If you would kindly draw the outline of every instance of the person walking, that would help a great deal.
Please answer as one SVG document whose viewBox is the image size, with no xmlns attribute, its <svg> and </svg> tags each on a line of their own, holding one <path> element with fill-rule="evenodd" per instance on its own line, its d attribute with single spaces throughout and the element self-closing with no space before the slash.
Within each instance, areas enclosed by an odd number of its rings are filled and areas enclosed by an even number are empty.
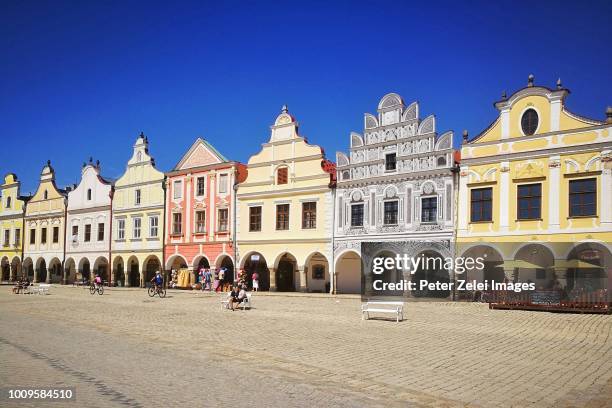
<svg viewBox="0 0 612 408">
<path fill-rule="evenodd" d="M 255 292 L 257 292 L 259 288 L 259 276 L 257 272 L 254 272 L 252 276 L 252 280 L 253 284 L 252 284 L 254 293 Z"/>
<path fill-rule="evenodd" d="M 223 267 L 221 268 L 220 269 L 218 274 L 219 280 L 219 284 L 218 289 L 220 289 L 220 291 L 223 291 L 223 286 L 225 282 L 225 268 Z"/>
</svg>

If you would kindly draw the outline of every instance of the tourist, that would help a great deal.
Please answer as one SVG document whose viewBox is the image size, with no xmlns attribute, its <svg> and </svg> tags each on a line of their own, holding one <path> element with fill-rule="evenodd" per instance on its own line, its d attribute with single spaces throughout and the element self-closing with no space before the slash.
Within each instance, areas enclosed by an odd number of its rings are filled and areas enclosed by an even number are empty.
<svg viewBox="0 0 612 408">
<path fill-rule="evenodd" d="M 259 287 L 259 276 L 257 272 L 254 272 L 252 276 L 252 282 L 253 291 L 256 292 L 258 291 Z"/>
<path fill-rule="evenodd" d="M 217 292 L 219 291 L 219 272 L 216 268 L 214 271 L 214 291 Z"/>
<path fill-rule="evenodd" d="M 224 288 L 223 287 L 225 279 L 225 269 L 224 267 L 220 268 L 218 275 L 219 283 L 219 284 L 217 288 L 218 290 L 223 291 Z"/>
</svg>

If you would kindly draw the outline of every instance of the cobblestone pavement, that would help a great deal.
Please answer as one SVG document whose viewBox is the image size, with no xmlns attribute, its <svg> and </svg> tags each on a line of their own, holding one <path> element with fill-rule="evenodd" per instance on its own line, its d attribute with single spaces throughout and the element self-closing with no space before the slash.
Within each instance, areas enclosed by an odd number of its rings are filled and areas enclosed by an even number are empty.
<svg viewBox="0 0 612 408">
<path fill-rule="evenodd" d="M 411 302 L 406 305 L 406 321 L 399 323 L 387 320 L 361 321 L 359 299 L 348 297 L 254 294 L 254 310 L 233 312 L 220 309 L 220 296 L 193 292 L 169 291 L 167 299 L 149 298 L 143 289 L 109 289 L 100 297 L 80 288 L 54 286 L 48 296 L 10 294 L 9 286 L 0 287 L 0 382 L 5 386 L 76 387 L 77 401 L 73 406 L 105 407 L 120 406 L 231 406 L 235 407 L 302 406 L 399 406 L 568 407 L 572 406 L 607 407 L 612 406 L 612 316 L 560 314 L 514 311 L 494 311 L 481 304 L 441 302 Z M 19 403 L 8 406 L 60 406 L 56 403 Z"/>
</svg>

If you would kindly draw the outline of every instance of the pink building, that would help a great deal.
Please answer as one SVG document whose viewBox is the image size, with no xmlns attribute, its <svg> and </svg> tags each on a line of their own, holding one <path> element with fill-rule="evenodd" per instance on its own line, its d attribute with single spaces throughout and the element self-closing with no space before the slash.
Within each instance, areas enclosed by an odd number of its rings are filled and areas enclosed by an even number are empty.
<svg viewBox="0 0 612 408">
<path fill-rule="evenodd" d="M 226 280 L 230 281 L 234 275 L 235 256 L 234 241 L 234 216 L 235 194 L 234 185 L 246 177 L 246 167 L 240 163 L 229 161 L 205 140 L 198 138 L 171 172 L 166 173 L 166 223 L 164 261 L 166 272 L 186 268 L 197 274 L 201 268 L 226 268 L 228 272 Z"/>
</svg>

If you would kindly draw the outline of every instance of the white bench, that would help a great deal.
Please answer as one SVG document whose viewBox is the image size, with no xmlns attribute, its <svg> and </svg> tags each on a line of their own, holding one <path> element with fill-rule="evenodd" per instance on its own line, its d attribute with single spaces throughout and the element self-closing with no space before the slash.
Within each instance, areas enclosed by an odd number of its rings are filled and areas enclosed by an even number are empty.
<svg viewBox="0 0 612 408">
<path fill-rule="evenodd" d="M 41 294 L 48 294 L 51 286 L 50 284 L 42 283 L 38 286 L 37 290 L 39 291 L 36 293 Z"/>
<path fill-rule="evenodd" d="M 403 320 L 403 312 L 404 302 L 392 301 L 369 301 L 362 305 L 362 320 L 370 319 L 369 312 L 384 313 L 390 313 L 396 315 L 396 321 L 399 322 L 401 316 L 401 320 Z"/>
<path fill-rule="evenodd" d="M 237 306 L 244 310 L 247 308 L 251 309 L 252 307 L 252 295 L 251 293 L 247 293 L 247 297 Z M 228 309 L 229 307 L 229 303 L 230 299 L 228 294 L 223 293 L 221 296 L 221 304 L 222 310 L 224 309 Z"/>
</svg>

